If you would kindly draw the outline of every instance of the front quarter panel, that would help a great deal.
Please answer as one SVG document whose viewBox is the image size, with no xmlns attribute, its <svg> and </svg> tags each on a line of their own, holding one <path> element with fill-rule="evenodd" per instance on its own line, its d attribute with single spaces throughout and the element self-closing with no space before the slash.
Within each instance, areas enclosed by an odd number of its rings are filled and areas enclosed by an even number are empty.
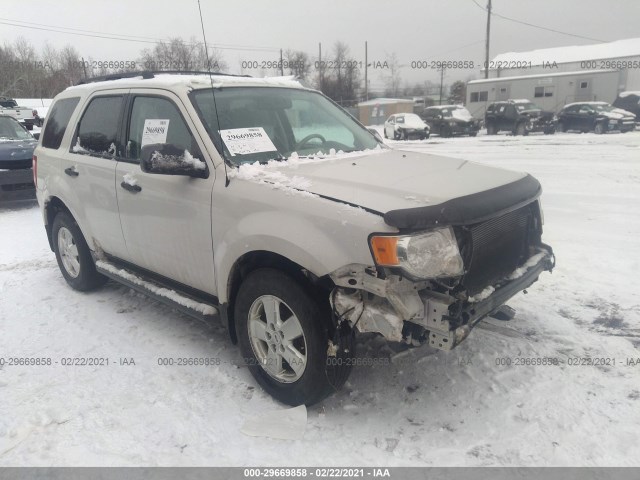
<svg viewBox="0 0 640 480">
<path fill-rule="evenodd" d="M 385 224 L 381 216 L 355 207 L 287 187 L 276 187 L 271 184 L 250 180 L 231 178 L 230 184 L 225 188 L 224 182 L 216 182 L 213 193 L 212 224 L 218 297 L 221 303 L 228 301 L 227 282 L 234 265 L 241 256 L 254 251 L 266 251 L 278 254 L 296 263 L 320 278 L 342 266 L 354 263 L 366 265 L 374 265 L 368 245 L 368 236 L 373 232 L 392 232 L 397 231 Z"/>
</svg>

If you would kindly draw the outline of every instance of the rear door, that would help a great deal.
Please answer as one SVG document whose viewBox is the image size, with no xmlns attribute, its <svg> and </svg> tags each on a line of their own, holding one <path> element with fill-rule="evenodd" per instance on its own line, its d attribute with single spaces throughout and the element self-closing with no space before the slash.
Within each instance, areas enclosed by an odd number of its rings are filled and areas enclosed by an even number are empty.
<svg viewBox="0 0 640 480">
<path fill-rule="evenodd" d="M 196 130 L 181 100 L 170 91 L 142 90 L 131 94 L 128 102 L 124 133 L 126 147 L 124 157 L 119 159 L 116 170 L 116 189 L 122 229 L 127 249 L 125 260 L 180 283 L 215 295 L 215 281 L 211 230 L 211 195 L 215 175 L 211 163 L 203 156 L 204 147 L 200 139 L 192 133 Z M 156 137 L 151 142 L 143 133 L 145 126 L 160 125 L 168 126 L 163 141 L 177 146 L 208 164 L 209 174 L 207 179 L 145 173 L 140 168 L 140 149 L 147 143 L 164 143 Z"/>
<path fill-rule="evenodd" d="M 125 254 L 126 250 L 119 219 L 115 188 L 116 155 L 123 150 L 118 134 L 119 126 L 122 119 L 126 90 L 114 90 L 107 92 L 97 92 L 86 99 L 82 112 L 73 126 L 74 130 L 69 149 L 61 155 L 60 182 L 62 196 L 70 207 L 84 234 L 88 243 L 91 248 L 100 248 L 106 252 L 118 256 Z"/>
</svg>

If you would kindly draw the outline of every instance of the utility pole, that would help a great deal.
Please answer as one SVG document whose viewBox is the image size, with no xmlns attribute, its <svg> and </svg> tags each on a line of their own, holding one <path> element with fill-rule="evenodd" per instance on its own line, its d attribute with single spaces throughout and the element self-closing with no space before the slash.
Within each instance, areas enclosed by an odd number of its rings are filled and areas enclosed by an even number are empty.
<svg viewBox="0 0 640 480">
<path fill-rule="evenodd" d="M 365 42 L 365 93 L 365 101 L 368 101 L 368 45 L 366 40 Z"/>
<path fill-rule="evenodd" d="M 490 24 L 491 20 L 492 0 L 488 0 L 487 11 L 487 19 L 486 34 L 485 57 L 485 79 L 489 79 L 489 61 L 490 39 Z"/>
<path fill-rule="evenodd" d="M 445 70 L 444 66 L 441 66 L 440 70 L 441 74 L 440 85 L 439 101 L 439 105 L 442 105 L 443 95 L 443 83 Z"/>
<path fill-rule="evenodd" d="M 319 79 L 319 83 L 320 91 L 322 91 L 323 87 L 323 75 L 324 69 L 322 63 L 322 52 L 321 43 L 319 43 L 319 48 L 318 65 Z"/>
<path fill-rule="evenodd" d="M 283 57 L 283 51 L 284 50 L 280 49 L 280 70 L 281 76 L 284 76 Z"/>
</svg>

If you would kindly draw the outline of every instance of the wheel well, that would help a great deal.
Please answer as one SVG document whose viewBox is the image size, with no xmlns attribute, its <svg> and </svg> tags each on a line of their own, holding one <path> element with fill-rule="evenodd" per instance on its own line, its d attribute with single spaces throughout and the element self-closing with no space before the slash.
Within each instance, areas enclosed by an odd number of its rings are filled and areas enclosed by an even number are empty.
<svg viewBox="0 0 640 480">
<path fill-rule="evenodd" d="M 46 217 L 46 222 L 45 227 L 47 234 L 48 239 L 51 250 L 53 251 L 52 226 L 55 217 L 59 212 L 64 211 L 68 213 L 72 216 L 70 211 L 64 203 L 57 197 L 52 197 L 47 203 L 45 207 Z"/>
<path fill-rule="evenodd" d="M 283 272 L 290 276 L 306 289 L 309 294 L 318 301 L 320 305 L 326 305 L 329 309 L 329 293 L 333 287 L 333 282 L 327 277 L 319 278 L 300 265 L 281 255 L 266 251 L 252 251 L 239 258 L 232 268 L 228 278 L 226 314 L 229 332 L 233 343 L 237 342 L 234 317 L 234 304 L 240 286 L 244 278 L 252 272 L 261 268 L 272 268 Z"/>
</svg>

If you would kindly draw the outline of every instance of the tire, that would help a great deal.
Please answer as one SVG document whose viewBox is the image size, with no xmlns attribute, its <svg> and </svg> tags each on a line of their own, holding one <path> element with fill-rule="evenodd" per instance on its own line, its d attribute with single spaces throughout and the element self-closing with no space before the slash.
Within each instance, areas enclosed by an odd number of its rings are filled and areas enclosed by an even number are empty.
<svg viewBox="0 0 640 480">
<path fill-rule="evenodd" d="M 387 136 L 386 128 L 383 129 L 384 138 L 387 139 L 388 139 L 388 134 Z"/>
<path fill-rule="evenodd" d="M 555 132 L 561 132 L 559 133 L 565 132 L 564 122 L 558 122 L 556 126 Z"/>
<path fill-rule="evenodd" d="M 400 140 L 402 135 L 403 134 L 399 131 L 394 131 L 394 140 Z"/>
<path fill-rule="evenodd" d="M 89 291 L 98 288 L 106 283 L 107 278 L 96 271 L 95 264 L 88 246 L 76 222 L 70 214 L 63 211 L 55 216 L 52 227 L 52 236 L 55 255 L 62 274 L 68 284 L 77 291 Z"/>
<path fill-rule="evenodd" d="M 518 135 L 522 136 L 526 136 L 527 135 L 526 126 L 524 122 L 522 122 L 517 125 L 515 130 L 514 135 L 518 136 Z"/>
<path fill-rule="evenodd" d="M 603 123 L 601 121 L 594 126 L 594 133 L 600 135 L 605 133 L 605 128 Z"/>
<path fill-rule="evenodd" d="M 295 406 L 302 404 L 311 405 L 323 399 L 339 389 L 347 379 L 353 362 L 344 361 L 337 365 L 329 366 L 327 349 L 329 339 L 328 330 L 330 314 L 329 309 L 321 305 L 297 282 L 287 275 L 277 270 L 265 268 L 250 273 L 241 285 L 236 299 L 234 319 L 241 353 L 251 373 L 264 390 L 281 402 Z M 268 317 L 265 312 L 279 304 L 277 315 Z M 350 347 L 348 355 L 353 356 L 354 350 Z"/>
<path fill-rule="evenodd" d="M 477 136 L 477 132 L 472 132 L 470 133 L 469 134 L 470 137 L 475 137 Z"/>
<path fill-rule="evenodd" d="M 444 138 L 449 138 L 453 135 L 452 134 L 450 127 L 446 126 L 444 126 L 441 128 L 441 132 L 440 136 Z"/>
<path fill-rule="evenodd" d="M 430 135 L 430 132 L 425 132 L 424 140 L 425 138 L 425 140 L 429 139 Z"/>
<path fill-rule="evenodd" d="M 497 130 L 495 125 L 493 124 L 487 124 L 487 135 L 495 135 L 497 134 Z"/>
</svg>

